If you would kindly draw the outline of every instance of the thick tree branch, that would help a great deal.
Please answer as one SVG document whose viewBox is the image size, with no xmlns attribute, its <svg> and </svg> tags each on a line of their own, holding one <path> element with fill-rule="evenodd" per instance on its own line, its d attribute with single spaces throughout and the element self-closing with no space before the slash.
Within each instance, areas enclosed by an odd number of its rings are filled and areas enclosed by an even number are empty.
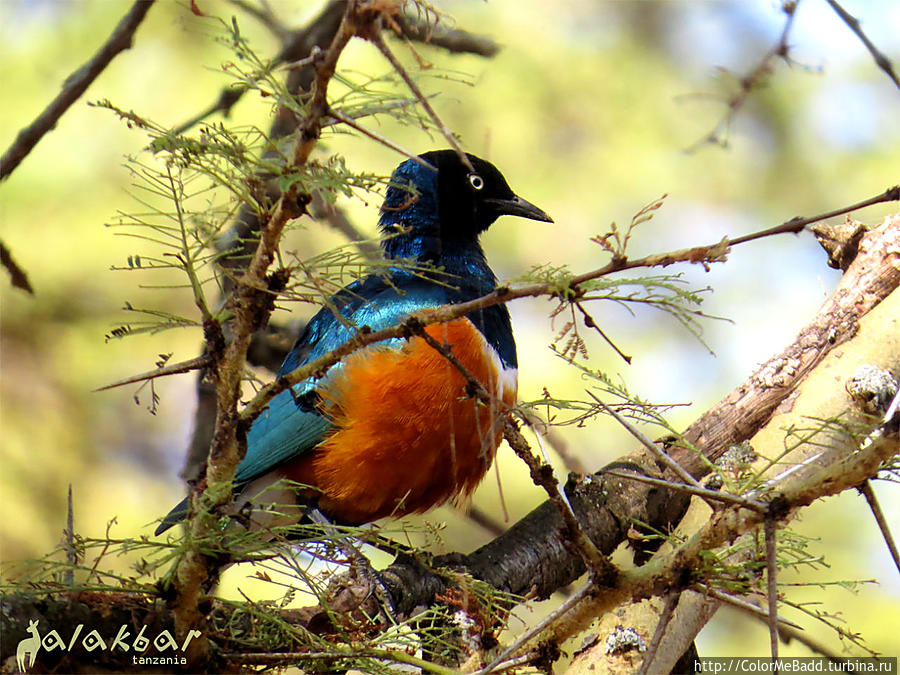
<svg viewBox="0 0 900 675">
<path fill-rule="evenodd" d="M 703 457 L 693 450 L 683 448 L 670 450 L 670 454 L 679 464 L 698 476 L 708 472 L 708 461 L 715 461 L 731 446 L 749 438 L 755 430 L 761 428 L 777 407 L 807 373 L 835 348 L 856 335 L 859 319 L 894 291 L 900 282 L 900 271 L 896 264 L 896 252 L 900 236 L 900 216 L 892 216 L 863 238 L 856 258 L 814 319 L 782 353 L 764 363 L 747 381 L 688 428 L 684 434 L 686 441 L 703 451 Z"/>
<path fill-rule="evenodd" d="M 856 452 L 845 443 L 837 443 L 827 449 L 819 461 L 812 462 L 775 486 L 771 514 L 764 514 L 735 507 L 729 507 L 713 515 L 709 523 L 686 542 L 668 554 L 659 556 L 635 570 L 621 573 L 621 583 L 617 588 L 598 590 L 591 599 L 572 611 L 545 639 L 557 644 L 587 627 L 592 620 L 625 601 L 641 599 L 682 587 L 685 577 L 698 578 L 704 569 L 703 552 L 713 550 L 762 525 L 770 518 L 787 519 L 799 509 L 822 497 L 837 494 L 876 474 L 884 462 L 900 452 L 900 439 L 894 434 L 882 436 Z"/>
</svg>

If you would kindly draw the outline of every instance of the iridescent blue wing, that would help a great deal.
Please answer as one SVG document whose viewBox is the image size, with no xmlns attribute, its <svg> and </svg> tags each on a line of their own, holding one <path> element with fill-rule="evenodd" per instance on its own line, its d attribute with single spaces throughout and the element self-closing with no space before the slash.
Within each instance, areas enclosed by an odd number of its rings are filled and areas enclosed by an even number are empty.
<svg viewBox="0 0 900 675">
<path fill-rule="evenodd" d="M 284 375 L 334 350 L 351 338 L 365 325 L 375 331 L 395 325 L 406 316 L 420 310 L 439 306 L 450 301 L 446 287 L 409 275 L 389 280 L 373 276 L 352 284 L 331 299 L 331 307 L 322 308 L 310 321 L 282 365 L 278 376 Z M 282 464 L 310 450 L 320 443 L 332 428 L 329 420 L 316 412 L 314 405 L 316 381 L 310 378 L 273 398 L 268 407 L 254 422 L 248 434 L 248 452 L 236 471 L 236 482 L 244 484 L 267 473 Z"/>
</svg>

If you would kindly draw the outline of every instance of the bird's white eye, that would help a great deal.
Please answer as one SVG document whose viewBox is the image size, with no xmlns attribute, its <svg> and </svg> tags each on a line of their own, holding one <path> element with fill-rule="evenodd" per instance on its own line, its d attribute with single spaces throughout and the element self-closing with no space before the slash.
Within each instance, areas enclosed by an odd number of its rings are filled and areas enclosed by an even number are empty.
<svg viewBox="0 0 900 675">
<path fill-rule="evenodd" d="M 472 187 L 476 190 L 481 190 L 484 186 L 484 182 L 481 176 L 475 173 L 471 173 L 467 176 Z"/>
</svg>

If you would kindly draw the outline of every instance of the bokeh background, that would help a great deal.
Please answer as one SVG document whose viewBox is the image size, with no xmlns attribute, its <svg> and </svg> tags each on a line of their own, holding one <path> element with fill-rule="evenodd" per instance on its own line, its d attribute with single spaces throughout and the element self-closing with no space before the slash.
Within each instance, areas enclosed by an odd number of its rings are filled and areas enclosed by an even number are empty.
<svg viewBox="0 0 900 675">
<path fill-rule="evenodd" d="M 602 265 L 606 257 L 588 238 L 606 231 L 611 220 L 624 225 L 641 207 L 667 192 L 665 207 L 633 237 L 632 256 L 710 242 L 777 224 L 795 215 L 813 215 L 876 194 L 900 178 L 900 94 L 855 37 L 822 0 L 801 1 L 790 41 L 793 66 L 779 61 L 766 87 L 754 93 L 733 122 L 727 150 L 712 145 L 685 152 L 714 128 L 726 111 L 721 98 L 776 43 L 784 21 L 778 3 L 771 0 L 704 2 L 515 1 L 437 3 L 459 26 L 494 37 L 503 47 L 495 59 L 450 55 L 424 46 L 418 50 L 436 69 L 423 73 L 423 90 L 440 94 L 433 104 L 469 150 L 496 162 L 517 192 L 554 215 L 554 226 L 506 218 L 487 234 L 483 243 L 499 278 L 514 279 L 538 264 L 566 264 L 578 272 Z M 114 536 L 150 535 L 154 521 L 184 494 L 178 475 L 191 429 L 195 399 L 193 375 L 158 382 L 159 410 L 150 415 L 150 391 L 133 387 L 93 394 L 94 388 L 152 367 L 159 354 L 172 352 L 173 362 L 197 355 L 202 335 L 193 329 L 108 341 L 103 336 L 129 319 L 121 310 L 124 302 L 190 314 L 192 299 L 184 288 L 149 288 L 165 281 L 150 274 L 109 271 L 143 248 L 104 225 L 139 208 L 132 196 L 123 156 L 141 153 L 147 138 L 85 102 L 105 98 L 165 125 L 176 125 L 210 105 L 228 80 L 219 68 L 232 55 L 214 40 L 209 20 L 192 15 L 187 3 L 162 2 L 152 8 L 131 50 L 121 55 L 0 188 L 0 234 L 36 290 L 32 298 L 2 282 L 0 553 L 5 561 L 41 556 L 59 542 L 65 522 L 67 484 L 72 483 L 77 532 L 99 538 L 114 517 Z M 684 270 L 694 285 L 712 288 L 703 310 L 731 321 L 705 321 L 702 343 L 665 315 L 598 306 L 592 310 L 608 335 L 635 360 L 628 366 L 594 336 L 589 336 L 591 366 L 624 379 L 632 390 L 653 401 L 690 404 L 672 411 L 675 427 L 684 427 L 784 345 L 810 319 L 839 277 L 811 236 L 804 233 L 743 245 L 710 271 Z M 0 0 L 0 144 L 4 147 L 52 99 L 65 77 L 95 51 L 130 5 L 119 0 Z M 833 587 L 797 591 L 793 598 L 824 602 L 880 652 L 898 653 L 900 582 L 862 499 L 849 493 L 811 507 L 795 527 L 812 538 L 827 564 L 805 576 L 819 580 L 876 580 L 855 592 Z M 561 326 L 548 320 L 551 302 L 525 299 L 511 305 L 520 356 L 520 397 L 536 400 L 544 387 L 558 397 L 578 397 L 586 384 L 547 349 Z M 765 627 L 726 609 L 699 636 L 700 655 L 766 655 Z M 595 470 L 634 445 L 613 423 L 559 429 L 574 455 Z M 845 5 L 896 65 L 900 60 L 900 5 L 893 0 L 846 0 Z M 385 148 L 352 136 L 332 136 L 324 149 L 344 154 L 351 169 L 388 174 L 401 158 Z M 543 500 L 510 452 L 501 451 L 498 466 L 510 523 Z M 471 550 L 491 537 L 459 512 L 446 506 L 426 518 L 442 525 L 436 550 Z M 237 19 L 262 55 L 276 53 L 276 40 L 254 20 L 226 1 L 196 0 L 204 12 Z M 340 236 L 321 225 L 301 223 L 283 247 L 307 256 L 342 243 Z M 420 129 L 379 122 L 377 130 L 416 152 L 445 145 Z M 354 43 L 341 66 L 378 75 L 389 68 L 372 46 Z M 378 196 L 342 200 L 359 229 L 374 237 Z M 322 3 L 274 0 L 271 6 L 289 26 L 301 25 L 317 12 Z M 236 121 L 267 127 L 271 103 L 246 97 L 231 114 Z M 502 521 L 497 482 L 491 474 L 473 498 L 476 505 Z M 897 486 L 880 482 L 875 487 L 895 525 L 900 508 Z M 248 571 L 232 570 L 225 591 L 255 591 Z M 301 321 L 313 308 L 289 305 L 275 319 Z M 881 205 L 856 215 L 868 223 L 878 222 L 892 207 Z M 837 641 L 827 628 L 804 621 L 812 635 L 833 644 Z M 806 655 L 805 648 L 791 644 L 785 653 Z"/>
</svg>

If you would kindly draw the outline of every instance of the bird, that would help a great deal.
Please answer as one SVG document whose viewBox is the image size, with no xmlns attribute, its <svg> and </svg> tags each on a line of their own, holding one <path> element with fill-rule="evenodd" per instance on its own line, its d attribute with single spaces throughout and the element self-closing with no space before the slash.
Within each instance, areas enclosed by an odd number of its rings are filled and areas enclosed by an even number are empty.
<svg viewBox="0 0 900 675">
<path fill-rule="evenodd" d="M 458 367 L 419 336 L 381 341 L 349 354 L 318 379 L 309 378 L 274 397 L 248 430 L 246 455 L 237 467 L 234 488 L 238 505 L 266 492 L 265 499 L 316 509 L 333 523 L 355 525 L 420 512 L 472 493 L 490 466 L 502 438 L 496 410 L 467 396 L 467 381 Z M 340 290 L 306 325 L 279 369 L 279 378 L 337 348 L 362 330 L 376 331 L 396 324 L 420 310 L 469 301 L 495 290 L 497 281 L 478 238 L 502 215 L 553 223 L 549 214 L 514 193 L 497 167 L 473 154 L 437 149 L 403 161 L 390 177 L 378 223 L 387 269 L 360 279 Z M 428 325 L 423 330 L 438 342 L 449 346 L 454 356 L 491 394 L 492 400 L 514 405 L 517 394 L 517 352 L 507 305 L 497 303 L 443 324 Z M 157 536 L 188 516 L 187 498 L 160 521 Z M 301 489 L 278 489 L 286 480 L 309 487 Z"/>
</svg>

